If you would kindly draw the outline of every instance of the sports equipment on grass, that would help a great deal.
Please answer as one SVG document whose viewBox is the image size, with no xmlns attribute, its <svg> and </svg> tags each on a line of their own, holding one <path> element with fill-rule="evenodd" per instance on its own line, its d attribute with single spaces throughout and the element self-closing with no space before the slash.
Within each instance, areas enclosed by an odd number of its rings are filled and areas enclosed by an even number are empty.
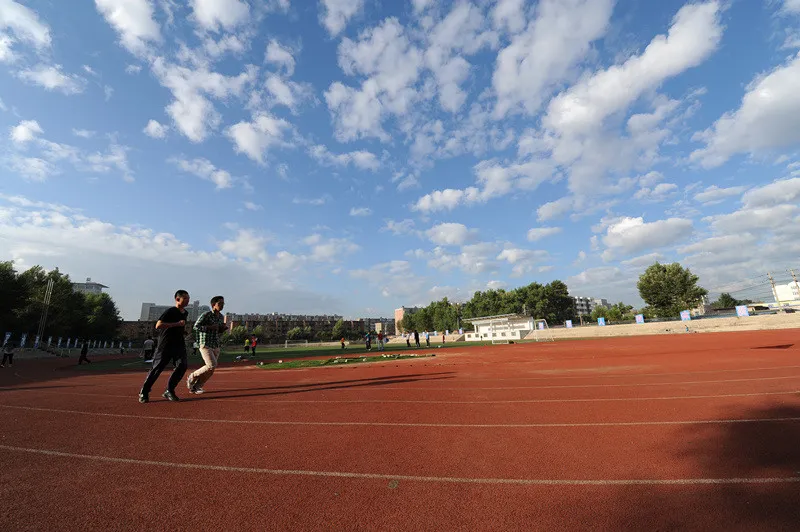
<svg viewBox="0 0 800 532">
<path fill-rule="evenodd" d="M 285 348 L 294 347 L 298 347 L 307 346 L 308 344 L 308 340 L 285 340 L 285 344 L 284 346 Z"/>
<path fill-rule="evenodd" d="M 545 319 L 539 319 L 534 321 L 534 340 L 538 342 L 547 341 L 554 342 L 554 338 L 550 329 Z"/>
</svg>

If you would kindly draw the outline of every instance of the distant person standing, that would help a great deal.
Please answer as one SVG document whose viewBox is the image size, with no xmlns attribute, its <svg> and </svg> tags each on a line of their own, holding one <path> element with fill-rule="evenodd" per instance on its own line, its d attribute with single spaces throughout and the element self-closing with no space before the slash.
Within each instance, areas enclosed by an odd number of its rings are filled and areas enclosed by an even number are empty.
<svg viewBox="0 0 800 532">
<path fill-rule="evenodd" d="M 166 390 L 162 396 L 171 401 L 180 401 L 175 394 L 175 388 L 184 376 L 188 364 L 185 339 L 185 327 L 188 314 L 186 307 L 190 300 L 188 292 L 184 290 L 178 290 L 175 294 L 175 305 L 164 312 L 156 323 L 156 328 L 159 332 L 159 341 L 154 355 L 153 366 L 146 379 L 139 394 L 139 403 L 149 403 L 149 394 L 153 385 L 170 361 L 178 361 L 169 379 Z"/>
<path fill-rule="evenodd" d="M 200 394 L 204 393 L 202 386 L 208 381 L 213 374 L 217 366 L 221 347 L 220 334 L 226 330 L 224 317 L 221 313 L 224 307 L 224 296 L 216 296 L 210 300 L 212 310 L 202 313 L 195 322 L 194 329 L 198 338 L 194 345 L 198 346 L 205 365 L 191 374 L 187 379 L 187 387 L 192 394 Z"/>
<path fill-rule="evenodd" d="M 0 363 L 0 368 L 4 368 L 7 360 L 9 367 L 13 367 L 14 344 L 9 340 L 3 347 L 3 352 L 2 363 Z"/>
<path fill-rule="evenodd" d="M 88 352 L 88 341 L 84 340 L 80 352 L 79 360 L 78 361 L 78 365 L 81 365 L 84 360 L 87 364 L 92 362 L 87 358 Z"/>
<path fill-rule="evenodd" d="M 442 338 L 442 344 L 446 343 L 445 342 L 446 337 L 444 332 L 443 331 Z"/>
<path fill-rule="evenodd" d="M 365 336 L 365 345 L 367 350 L 370 351 L 371 349 L 371 335 L 368 331 Z"/>
<path fill-rule="evenodd" d="M 382 332 L 379 332 L 377 336 L 377 337 L 379 344 L 379 350 L 382 351 L 384 350 L 384 337 Z"/>
<path fill-rule="evenodd" d="M 424 334 L 426 343 L 426 347 L 430 347 L 430 335 L 429 331 L 426 330 Z"/>
<path fill-rule="evenodd" d="M 414 335 L 414 337 L 416 348 L 420 348 L 421 347 L 419 337 L 419 332 L 415 329 L 413 333 Z"/>
<path fill-rule="evenodd" d="M 345 349 L 345 339 L 343 336 L 340 341 L 341 343 L 341 348 L 344 349 Z"/>
<path fill-rule="evenodd" d="M 246 338 L 244 341 L 244 350 L 245 354 L 249 354 L 250 348 L 250 338 Z"/>
<path fill-rule="evenodd" d="M 251 351 L 252 357 L 256 358 L 256 349 L 258 344 L 258 340 L 256 336 L 253 336 L 251 340 Z"/>
<path fill-rule="evenodd" d="M 144 362 L 152 362 L 154 350 L 154 342 L 152 338 L 148 337 L 144 342 L 143 348 L 144 352 Z"/>
<path fill-rule="evenodd" d="M 407 347 L 411 347 L 410 341 L 411 335 L 410 331 L 406 336 Z"/>
</svg>

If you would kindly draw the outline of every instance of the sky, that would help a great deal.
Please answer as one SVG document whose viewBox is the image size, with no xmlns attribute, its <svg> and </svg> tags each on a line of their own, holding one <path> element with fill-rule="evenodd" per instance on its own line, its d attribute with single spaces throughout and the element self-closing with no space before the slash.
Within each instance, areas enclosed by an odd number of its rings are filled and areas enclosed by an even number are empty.
<svg viewBox="0 0 800 532">
<path fill-rule="evenodd" d="M 438 0 L 0 0 L 0 260 L 14 260 L 18 271 L 36 264 L 106 284 L 126 319 L 137 319 L 142 302 L 168 303 L 179 287 L 201 301 L 222 293 L 231 312 L 335 313 L 351 317 L 387 317 L 399 306 L 423 305 L 441 298 L 468 300 L 474 291 L 564 280 L 573 294 L 641 305 L 635 284 L 640 273 L 654 261 L 677 261 L 692 269 L 712 294 L 737 289 L 755 277 L 800 266 L 800 0 L 728 1 L 550 0 L 481 0 L 446 2 Z"/>
</svg>

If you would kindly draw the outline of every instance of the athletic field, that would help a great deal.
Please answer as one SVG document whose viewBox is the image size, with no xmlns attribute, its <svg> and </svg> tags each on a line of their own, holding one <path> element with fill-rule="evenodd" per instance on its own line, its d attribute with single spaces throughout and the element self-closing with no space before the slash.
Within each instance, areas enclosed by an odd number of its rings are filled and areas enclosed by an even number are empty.
<svg viewBox="0 0 800 532">
<path fill-rule="evenodd" d="M 271 371 L 249 362 L 225 361 L 199 396 L 190 396 L 181 384 L 179 404 L 160 399 L 168 372 L 157 382 L 148 405 L 136 402 L 145 369 L 136 365 L 74 367 L 74 359 L 21 360 L 12 368 L 0 369 L 0 530 L 144 530 L 157 517 L 164 530 L 673 530 L 797 530 L 800 512 L 800 330 L 658 336 L 417 350 L 435 357 Z"/>
</svg>

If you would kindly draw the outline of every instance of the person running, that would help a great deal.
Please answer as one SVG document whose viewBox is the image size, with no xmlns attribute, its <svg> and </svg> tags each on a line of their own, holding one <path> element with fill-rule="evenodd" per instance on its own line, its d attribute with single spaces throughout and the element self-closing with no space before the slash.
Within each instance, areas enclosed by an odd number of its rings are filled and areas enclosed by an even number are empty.
<svg viewBox="0 0 800 532">
<path fill-rule="evenodd" d="M 217 366 L 220 353 L 220 334 L 226 330 L 224 317 L 221 313 L 224 307 L 224 296 L 216 296 L 210 300 L 212 310 L 200 315 L 194 325 L 194 329 L 197 339 L 194 345 L 198 346 L 205 365 L 188 376 L 186 381 L 189 392 L 195 394 L 204 394 L 203 386 L 213 374 Z"/>
<path fill-rule="evenodd" d="M 13 342 L 9 340 L 3 347 L 3 352 L 2 363 L 0 363 L 0 368 L 4 368 L 7 360 L 9 367 L 13 367 L 14 346 Z"/>
<path fill-rule="evenodd" d="M 411 346 L 410 342 L 411 334 L 411 333 L 409 333 L 406 335 L 406 339 L 407 347 L 410 348 Z"/>
<path fill-rule="evenodd" d="M 384 342 L 384 337 L 382 332 L 379 332 L 377 336 L 378 341 L 379 345 L 379 349 L 380 351 L 384 351 L 384 345 L 383 340 Z"/>
<path fill-rule="evenodd" d="M 371 351 L 371 335 L 368 331 L 365 336 L 365 345 L 367 350 L 370 351 Z"/>
<path fill-rule="evenodd" d="M 341 343 L 341 347 L 344 351 L 345 347 L 345 339 L 343 336 L 340 341 Z"/>
<path fill-rule="evenodd" d="M 256 349 L 258 344 L 258 340 L 256 336 L 253 336 L 251 340 L 251 353 L 253 358 L 257 357 L 256 356 Z"/>
<path fill-rule="evenodd" d="M 429 331 L 426 330 L 424 334 L 426 343 L 426 347 L 430 347 L 430 335 Z"/>
<path fill-rule="evenodd" d="M 80 355 L 78 362 L 78 365 L 81 365 L 83 361 L 88 362 L 86 363 L 91 363 L 91 361 L 87 358 L 88 352 L 88 342 L 84 340 L 84 341 L 81 348 Z"/>
<path fill-rule="evenodd" d="M 184 290 L 178 290 L 175 294 L 175 306 L 170 308 L 163 313 L 156 323 L 156 328 L 159 332 L 159 339 L 153 360 L 153 367 L 148 374 L 139 394 L 139 403 L 149 403 L 149 394 L 153 385 L 170 361 L 177 361 L 176 367 L 172 372 L 163 396 L 170 401 L 180 401 L 175 392 L 175 388 L 184 376 L 188 364 L 185 337 L 185 327 L 188 314 L 186 307 L 190 300 L 188 292 Z"/>
<path fill-rule="evenodd" d="M 144 342 L 143 348 L 144 350 L 144 362 L 148 363 L 152 361 L 154 350 L 154 342 L 152 338 L 148 337 Z"/>
<path fill-rule="evenodd" d="M 413 333 L 414 335 L 414 337 L 416 348 L 421 348 L 419 336 L 419 332 L 415 329 Z"/>
</svg>

